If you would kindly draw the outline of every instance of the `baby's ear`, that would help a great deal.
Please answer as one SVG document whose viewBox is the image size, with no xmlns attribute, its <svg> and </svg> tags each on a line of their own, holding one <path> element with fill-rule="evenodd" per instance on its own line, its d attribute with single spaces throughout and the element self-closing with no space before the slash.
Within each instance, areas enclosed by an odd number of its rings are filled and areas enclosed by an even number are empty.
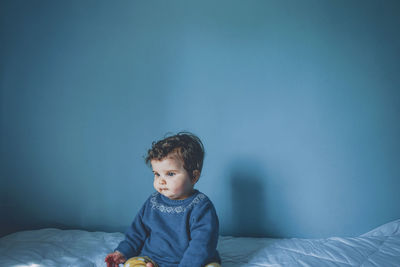
<svg viewBox="0 0 400 267">
<path fill-rule="evenodd" d="M 200 171 L 196 170 L 193 171 L 192 183 L 193 185 L 196 184 L 200 177 Z"/>
</svg>

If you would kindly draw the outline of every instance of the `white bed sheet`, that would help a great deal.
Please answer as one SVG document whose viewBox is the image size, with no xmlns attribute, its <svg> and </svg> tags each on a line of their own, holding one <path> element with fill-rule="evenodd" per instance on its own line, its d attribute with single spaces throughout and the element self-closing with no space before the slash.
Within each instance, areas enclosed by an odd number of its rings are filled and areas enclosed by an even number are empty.
<svg viewBox="0 0 400 267">
<path fill-rule="evenodd" d="M 222 267 L 233 267 L 288 266 L 380 266 L 385 267 L 400 266 L 400 220 L 396 220 L 375 229 L 361 236 L 352 238 L 341 238 L 337 237 L 322 239 L 280 239 L 258 238 L 230 237 L 225 236 L 220 238 L 218 249 L 222 258 Z M 123 233 L 92 232 L 77 230 L 42 229 L 38 230 L 17 232 L 0 239 L 0 266 L 36 267 L 41 266 L 105 266 L 104 259 L 106 254 L 113 250 L 123 238 Z"/>
</svg>

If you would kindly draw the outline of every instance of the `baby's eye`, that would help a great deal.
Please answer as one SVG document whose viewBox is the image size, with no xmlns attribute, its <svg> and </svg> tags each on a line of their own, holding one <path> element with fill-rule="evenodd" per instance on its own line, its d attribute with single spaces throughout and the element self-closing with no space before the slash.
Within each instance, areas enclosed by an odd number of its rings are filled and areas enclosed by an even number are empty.
<svg viewBox="0 0 400 267">
<path fill-rule="evenodd" d="M 167 175 L 168 176 L 174 176 L 176 174 L 172 172 L 168 172 Z"/>
<path fill-rule="evenodd" d="M 161 176 L 157 173 L 154 173 L 155 178 L 156 177 L 157 177 Z"/>
</svg>

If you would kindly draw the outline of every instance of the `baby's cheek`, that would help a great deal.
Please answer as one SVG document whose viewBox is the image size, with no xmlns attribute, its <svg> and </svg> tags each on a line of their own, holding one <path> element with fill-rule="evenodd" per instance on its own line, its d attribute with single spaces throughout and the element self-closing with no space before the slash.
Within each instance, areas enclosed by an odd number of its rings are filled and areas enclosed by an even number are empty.
<svg viewBox="0 0 400 267">
<path fill-rule="evenodd" d="M 176 186 L 172 188 L 172 192 L 174 193 L 178 193 L 182 192 L 183 188 L 183 186 L 181 185 L 177 186 Z"/>
</svg>

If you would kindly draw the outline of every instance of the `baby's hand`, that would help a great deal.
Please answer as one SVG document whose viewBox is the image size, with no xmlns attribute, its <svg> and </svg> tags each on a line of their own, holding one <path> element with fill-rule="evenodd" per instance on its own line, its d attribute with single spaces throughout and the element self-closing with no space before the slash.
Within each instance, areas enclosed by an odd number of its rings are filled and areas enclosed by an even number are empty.
<svg viewBox="0 0 400 267">
<path fill-rule="evenodd" d="M 126 260 L 124 256 L 119 251 L 115 251 L 115 252 L 108 254 L 105 259 L 105 262 L 107 262 L 107 267 L 118 267 L 118 265 L 125 262 Z"/>
</svg>

